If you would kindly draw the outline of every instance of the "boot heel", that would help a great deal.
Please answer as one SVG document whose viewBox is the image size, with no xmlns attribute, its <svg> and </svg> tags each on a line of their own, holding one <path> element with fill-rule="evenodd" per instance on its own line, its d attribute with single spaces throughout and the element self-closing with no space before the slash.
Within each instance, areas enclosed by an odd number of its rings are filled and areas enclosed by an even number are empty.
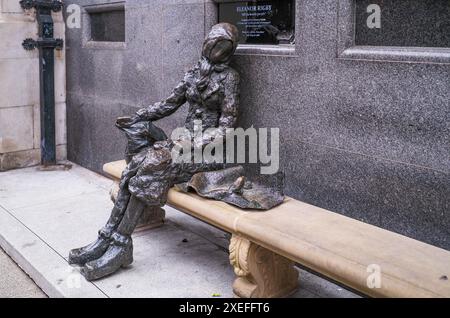
<svg viewBox="0 0 450 318">
<path fill-rule="evenodd" d="M 129 266 L 133 263 L 133 258 L 129 258 L 129 259 L 127 258 L 121 266 L 123 268 L 125 268 Z"/>
<path fill-rule="evenodd" d="M 120 266 L 123 268 L 125 268 L 129 266 L 133 263 L 133 256 L 132 249 L 130 253 L 128 253 L 128 254 L 125 258 L 123 264 Z"/>
</svg>

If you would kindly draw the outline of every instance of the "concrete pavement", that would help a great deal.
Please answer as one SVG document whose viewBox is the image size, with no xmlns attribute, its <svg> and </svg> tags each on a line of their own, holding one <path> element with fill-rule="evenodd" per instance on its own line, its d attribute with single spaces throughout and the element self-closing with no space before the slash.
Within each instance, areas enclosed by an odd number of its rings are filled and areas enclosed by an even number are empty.
<svg viewBox="0 0 450 318">
<path fill-rule="evenodd" d="M 28 275 L 22 271 L 18 265 L 0 248 L 0 298 L 43 298 L 47 297 L 44 292 L 40 289 Z"/>
</svg>

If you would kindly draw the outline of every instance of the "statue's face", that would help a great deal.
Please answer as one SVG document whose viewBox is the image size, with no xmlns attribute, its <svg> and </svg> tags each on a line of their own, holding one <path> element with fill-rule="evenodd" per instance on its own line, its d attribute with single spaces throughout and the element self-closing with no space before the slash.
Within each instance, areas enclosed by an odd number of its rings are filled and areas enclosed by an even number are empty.
<svg viewBox="0 0 450 318">
<path fill-rule="evenodd" d="M 231 41 L 227 40 L 220 40 L 222 41 L 218 41 L 210 51 L 208 56 L 209 60 L 213 63 L 223 63 L 227 61 L 229 59 L 233 52 L 233 44 Z"/>
<path fill-rule="evenodd" d="M 230 24 L 226 23 L 221 23 L 212 27 L 211 31 L 206 38 L 203 47 L 203 51 L 202 53 L 204 57 L 208 58 L 210 62 L 214 64 L 225 63 L 229 61 L 235 50 L 238 42 L 238 31 L 236 27 Z"/>
</svg>

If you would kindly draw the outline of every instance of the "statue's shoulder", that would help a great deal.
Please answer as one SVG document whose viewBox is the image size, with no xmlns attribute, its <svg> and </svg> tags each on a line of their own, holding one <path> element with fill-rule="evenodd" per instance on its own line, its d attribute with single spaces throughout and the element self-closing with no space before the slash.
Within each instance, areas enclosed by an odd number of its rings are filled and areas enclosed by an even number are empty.
<svg viewBox="0 0 450 318">
<path fill-rule="evenodd" d="M 238 83 L 240 79 L 240 75 L 239 75 L 238 71 L 237 71 L 233 68 L 232 67 L 228 67 L 226 70 L 226 81 L 230 82 L 234 82 Z"/>
</svg>

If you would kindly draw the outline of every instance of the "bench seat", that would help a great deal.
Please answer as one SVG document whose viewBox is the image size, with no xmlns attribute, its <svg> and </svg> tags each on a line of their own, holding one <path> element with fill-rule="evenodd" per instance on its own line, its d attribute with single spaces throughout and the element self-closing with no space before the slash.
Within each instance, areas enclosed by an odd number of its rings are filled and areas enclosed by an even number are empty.
<svg viewBox="0 0 450 318">
<path fill-rule="evenodd" d="M 436 247 L 356 220 L 288 197 L 284 203 L 268 211 L 263 212 L 243 210 L 223 202 L 203 198 L 193 193 L 184 193 L 175 189 L 171 189 L 168 196 L 168 205 L 231 233 L 230 258 L 238 277 L 233 286 L 236 295 L 242 297 L 281 297 L 293 292 L 297 286 L 297 272 L 292 270 L 294 262 L 300 264 L 366 295 L 376 297 L 450 297 L 450 252 Z M 104 171 L 113 177 L 119 179 L 126 163 L 122 160 L 110 163 L 104 165 Z"/>
</svg>

